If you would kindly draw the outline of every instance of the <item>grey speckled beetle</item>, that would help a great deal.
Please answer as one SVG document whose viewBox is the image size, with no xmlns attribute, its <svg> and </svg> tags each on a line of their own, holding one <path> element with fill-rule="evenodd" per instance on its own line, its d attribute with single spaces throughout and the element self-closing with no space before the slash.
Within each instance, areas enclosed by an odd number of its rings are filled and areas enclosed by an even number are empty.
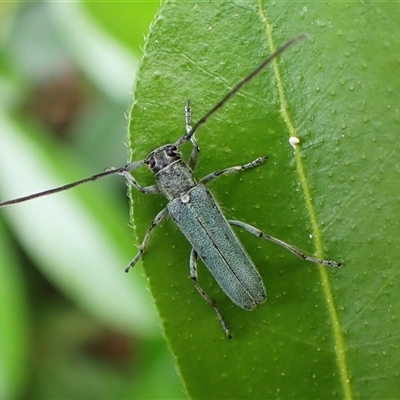
<svg viewBox="0 0 400 400">
<path fill-rule="evenodd" d="M 216 304 L 200 286 L 197 280 L 197 257 L 201 258 L 227 296 L 236 304 L 247 311 L 266 301 L 266 291 L 262 280 L 254 264 L 233 231 L 231 225 L 240 227 L 257 236 L 278 244 L 302 259 L 332 267 L 340 267 L 341 263 L 320 259 L 306 255 L 287 243 L 264 233 L 256 228 L 243 222 L 226 219 L 205 184 L 223 175 L 256 167 L 263 163 L 267 157 L 261 157 L 247 164 L 228 168 L 209 174 L 197 182 L 193 174 L 200 150 L 194 135 L 198 128 L 202 125 L 246 84 L 289 47 L 300 40 L 307 39 L 305 34 L 293 38 L 264 60 L 258 67 L 239 83 L 201 119 L 192 128 L 190 101 L 186 102 L 185 112 L 186 132 L 176 143 L 164 145 L 151 152 L 145 159 L 130 163 L 121 168 L 109 170 L 63 186 L 1 203 L 0 207 L 19 203 L 66 190 L 110 175 L 123 175 L 132 186 L 144 194 L 162 193 L 168 200 L 168 205 L 158 213 L 143 239 L 139 252 L 126 268 L 126 272 L 135 265 L 145 250 L 152 232 L 168 214 L 172 218 L 193 247 L 190 256 L 190 275 L 196 288 L 201 295 L 214 309 L 227 337 L 232 337 L 229 329 Z M 141 187 L 130 172 L 145 164 L 155 173 L 156 185 Z M 188 164 L 181 159 L 180 146 L 190 140 L 194 146 Z"/>
</svg>

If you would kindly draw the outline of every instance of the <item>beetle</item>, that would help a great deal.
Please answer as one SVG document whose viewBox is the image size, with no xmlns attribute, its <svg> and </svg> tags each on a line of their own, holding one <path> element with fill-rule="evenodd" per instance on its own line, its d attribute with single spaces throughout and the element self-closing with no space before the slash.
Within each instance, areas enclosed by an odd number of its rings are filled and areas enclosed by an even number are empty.
<svg viewBox="0 0 400 400">
<path fill-rule="evenodd" d="M 253 226 L 237 220 L 227 220 L 205 184 L 227 174 L 246 170 L 260 166 L 268 157 L 263 156 L 243 165 L 234 166 L 212 173 L 197 181 L 193 172 L 198 159 L 199 149 L 195 135 L 198 129 L 214 114 L 230 100 L 239 90 L 257 75 L 279 55 L 292 45 L 308 37 L 303 34 L 290 40 L 268 57 L 230 91 L 204 116 L 192 128 L 191 121 L 192 114 L 190 100 L 186 101 L 185 114 L 186 133 L 174 143 L 164 145 L 152 151 L 145 159 L 129 163 L 122 167 L 108 170 L 84 179 L 63 186 L 0 203 L 0 207 L 16 204 L 59 192 L 111 175 L 122 175 L 132 187 L 145 194 L 162 194 L 168 199 L 168 205 L 158 213 L 144 237 L 138 253 L 125 269 L 126 273 L 136 264 L 144 252 L 154 229 L 166 216 L 170 216 L 192 246 L 189 262 L 190 276 L 198 293 L 213 307 L 227 338 L 232 337 L 228 326 L 215 302 L 201 287 L 198 282 L 197 265 L 197 257 L 202 260 L 226 295 L 237 305 L 246 310 L 251 310 L 266 301 L 266 291 L 261 277 L 255 265 L 230 226 L 237 226 L 259 237 L 276 243 L 302 259 L 331 267 L 340 267 L 341 263 L 317 258 L 307 255 L 290 245 L 261 231 Z M 156 184 L 143 188 L 133 176 L 131 172 L 146 164 L 155 175 Z M 180 147 L 188 141 L 192 142 L 193 148 L 187 164 L 182 158 Z"/>
</svg>

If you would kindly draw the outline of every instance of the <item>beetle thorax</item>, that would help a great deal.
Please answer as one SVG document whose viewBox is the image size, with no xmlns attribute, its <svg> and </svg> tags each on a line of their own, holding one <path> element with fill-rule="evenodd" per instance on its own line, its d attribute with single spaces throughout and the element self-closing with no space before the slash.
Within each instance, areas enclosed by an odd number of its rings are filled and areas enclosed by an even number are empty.
<svg viewBox="0 0 400 400">
<path fill-rule="evenodd" d="M 151 153 L 149 155 L 146 159 L 146 163 L 155 174 L 157 185 L 160 191 L 168 200 L 172 200 L 185 194 L 193 187 L 197 184 L 192 171 L 182 159 L 180 151 L 178 147 L 172 144 L 168 144 L 157 149 Z"/>
</svg>

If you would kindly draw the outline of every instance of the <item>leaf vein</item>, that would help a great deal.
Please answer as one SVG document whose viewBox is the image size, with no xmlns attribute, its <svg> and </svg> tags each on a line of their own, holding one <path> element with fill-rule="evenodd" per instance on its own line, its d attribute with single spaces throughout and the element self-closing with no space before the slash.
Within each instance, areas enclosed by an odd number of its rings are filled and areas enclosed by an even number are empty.
<svg viewBox="0 0 400 400">
<path fill-rule="evenodd" d="M 320 275 L 329 313 L 331 320 L 335 345 L 334 348 L 335 352 L 345 399 L 349 400 L 353 398 L 347 366 L 346 352 L 344 339 L 342 333 L 342 328 L 338 316 L 326 267 L 320 266 L 318 268 Z M 304 195 L 309 216 L 312 228 L 313 238 L 316 251 L 318 257 L 323 258 L 323 253 L 321 233 L 317 220 L 316 212 L 312 202 L 312 198 L 309 187 L 304 166 L 301 157 L 298 145 L 294 150 L 295 154 L 296 167 Z M 280 111 L 289 133 L 289 137 L 297 137 L 297 131 L 293 124 L 288 111 L 288 106 L 277 58 L 273 63 L 280 104 L 281 104 Z M 267 39 L 271 52 L 275 51 L 275 46 L 272 33 L 273 27 L 269 21 L 261 0 L 258 0 L 258 10 L 260 18 L 265 27 Z"/>
</svg>

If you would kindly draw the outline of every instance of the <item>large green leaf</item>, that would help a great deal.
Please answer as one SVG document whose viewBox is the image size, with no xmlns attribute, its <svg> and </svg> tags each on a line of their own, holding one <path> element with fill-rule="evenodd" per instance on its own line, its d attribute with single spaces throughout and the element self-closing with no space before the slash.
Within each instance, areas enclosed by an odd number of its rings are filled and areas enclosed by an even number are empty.
<svg viewBox="0 0 400 400">
<path fill-rule="evenodd" d="M 133 159 L 139 159 L 161 144 L 174 141 L 184 133 L 184 102 L 189 97 L 192 101 L 194 120 L 199 119 L 241 78 L 247 74 L 276 47 L 301 32 L 306 32 L 313 38 L 289 50 L 270 68 L 259 76 L 199 130 L 197 137 L 202 151 L 196 173 L 199 178 L 212 171 L 249 161 L 267 153 L 270 161 L 255 170 L 221 178 L 209 185 L 228 217 L 243 220 L 312 254 L 344 262 L 344 268 L 333 270 L 301 261 L 277 246 L 240 232 L 240 237 L 263 277 L 268 293 L 267 303 L 248 313 L 231 303 L 217 286 L 203 265 L 199 265 L 200 283 L 217 302 L 233 333 L 233 339 L 227 340 L 212 310 L 196 292 L 188 276 L 189 244 L 169 220 L 154 233 L 143 262 L 162 321 L 166 337 L 175 356 L 189 395 L 195 398 L 390 398 L 400 394 L 397 365 L 399 354 L 399 275 L 397 265 L 399 170 L 398 151 L 399 109 L 396 101 L 400 88 L 399 61 L 400 5 L 396 3 L 232 2 L 166 2 L 151 29 L 137 81 L 130 125 Z M 155 215 L 167 202 L 159 198 L 134 193 L 134 215 L 139 237 L 143 236 Z M 153 183 L 150 174 L 138 171 L 136 175 L 141 183 Z M 295 151 L 287 141 L 294 134 L 301 139 Z"/>
</svg>

